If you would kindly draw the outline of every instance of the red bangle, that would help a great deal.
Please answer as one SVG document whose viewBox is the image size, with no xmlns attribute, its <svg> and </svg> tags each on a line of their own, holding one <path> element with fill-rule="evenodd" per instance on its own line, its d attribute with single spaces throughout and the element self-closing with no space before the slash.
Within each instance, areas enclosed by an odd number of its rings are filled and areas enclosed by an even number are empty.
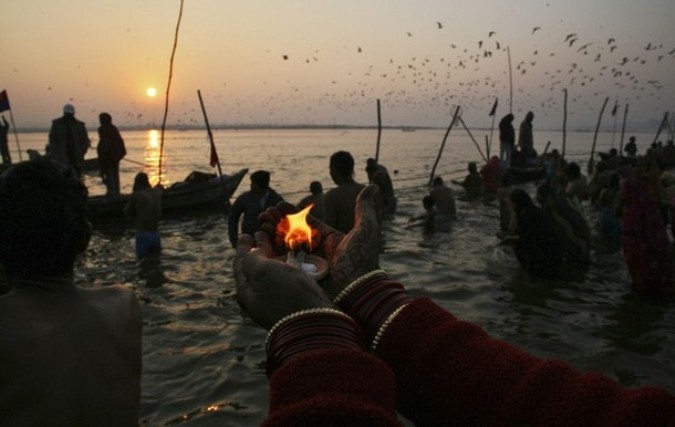
<svg viewBox="0 0 675 427">
<path fill-rule="evenodd" d="M 308 313 L 286 321 L 272 332 L 268 340 L 267 355 L 267 364 L 266 371 L 270 378 L 275 370 L 291 358 L 303 353 L 328 348 L 348 348 L 363 350 L 363 338 L 361 330 L 355 322 L 346 316 L 329 313 Z"/>
<path fill-rule="evenodd" d="M 378 274 L 362 282 L 341 297 L 338 303 L 340 308 L 362 326 L 366 343 L 371 347 L 378 332 L 390 315 L 402 306 L 413 300 L 406 292 L 402 284 L 391 280 L 385 275 Z"/>
</svg>

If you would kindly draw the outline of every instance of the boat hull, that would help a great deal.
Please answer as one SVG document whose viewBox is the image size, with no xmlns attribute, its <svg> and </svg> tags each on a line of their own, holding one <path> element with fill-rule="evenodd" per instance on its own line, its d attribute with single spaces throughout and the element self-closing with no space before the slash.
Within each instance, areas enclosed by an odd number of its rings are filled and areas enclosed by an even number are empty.
<svg viewBox="0 0 675 427">
<path fill-rule="evenodd" d="M 238 172 L 221 180 L 193 183 L 182 182 L 164 190 L 162 194 L 162 211 L 163 217 L 169 216 L 207 212 L 224 212 L 228 206 L 230 199 L 239 186 L 244 176 L 248 173 L 248 169 L 243 169 Z M 124 219 L 124 208 L 131 198 L 131 194 L 123 194 L 117 198 L 110 200 L 103 196 L 90 196 L 87 205 L 89 219 L 93 222 L 103 222 L 107 220 Z"/>
</svg>

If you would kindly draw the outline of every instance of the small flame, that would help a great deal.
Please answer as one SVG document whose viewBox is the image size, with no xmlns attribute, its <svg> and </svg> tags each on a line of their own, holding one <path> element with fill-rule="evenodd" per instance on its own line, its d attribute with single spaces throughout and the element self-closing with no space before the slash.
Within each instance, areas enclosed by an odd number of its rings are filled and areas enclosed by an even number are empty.
<svg viewBox="0 0 675 427">
<path fill-rule="evenodd" d="M 311 251 L 312 247 L 312 237 L 317 233 L 309 225 L 306 220 L 306 218 L 313 205 L 311 204 L 296 214 L 289 214 L 279 222 L 277 230 L 280 236 L 282 236 L 287 247 L 292 250 L 299 250 L 305 242 Z"/>
</svg>

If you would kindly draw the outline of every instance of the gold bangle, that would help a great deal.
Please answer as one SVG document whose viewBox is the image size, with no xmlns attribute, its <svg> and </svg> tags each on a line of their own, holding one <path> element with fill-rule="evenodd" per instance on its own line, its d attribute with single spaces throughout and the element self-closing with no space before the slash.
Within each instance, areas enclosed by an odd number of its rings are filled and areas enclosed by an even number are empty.
<svg viewBox="0 0 675 427">
<path fill-rule="evenodd" d="M 352 282 L 346 287 L 337 295 L 333 301 L 333 303 L 337 305 L 344 297 L 357 287 L 369 279 L 379 274 L 386 274 L 385 270 L 380 269 L 374 270 L 363 275 L 359 277 Z"/>
<path fill-rule="evenodd" d="M 400 313 L 409 303 L 405 303 L 392 312 L 385 320 L 380 327 L 377 332 L 372 342 L 371 347 L 371 351 L 374 353 L 379 342 L 387 328 Z"/>
<path fill-rule="evenodd" d="M 300 310 L 292 313 L 284 317 L 275 323 L 269 331 L 266 338 L 265 345 L 266 349 L 268 349 L 272 334 L 277 330 L 285 323 L 293 319 L 309 314 L 333 314 L 341 316 L 347 319 L 351 320 L 351 317 L 341 311 L 337 309 L 326 307 L 318 307 L 320 308 L 315 308 Z"/>
</svg>

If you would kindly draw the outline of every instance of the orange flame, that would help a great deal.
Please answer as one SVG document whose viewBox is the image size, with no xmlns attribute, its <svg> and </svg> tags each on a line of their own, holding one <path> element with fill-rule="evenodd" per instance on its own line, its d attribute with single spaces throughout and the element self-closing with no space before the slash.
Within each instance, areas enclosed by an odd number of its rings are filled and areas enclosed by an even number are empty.
<svg viewBox="0 0 675 427">
<path fill-rule="evenodd" d="M 306 243 L 311 251 L 312 247 L 312 237 L 316 234 L 316 230 L 312 229 L 307 222 L 306 218 L 313 205 L 309 205 L 298 213 L 288 215 L 279 222 L 277 230 L 278 234 L 282 236 L 287 247 L 292 250 L 297 250 L 301 248 L 304 243 Z"/>
</svg>

